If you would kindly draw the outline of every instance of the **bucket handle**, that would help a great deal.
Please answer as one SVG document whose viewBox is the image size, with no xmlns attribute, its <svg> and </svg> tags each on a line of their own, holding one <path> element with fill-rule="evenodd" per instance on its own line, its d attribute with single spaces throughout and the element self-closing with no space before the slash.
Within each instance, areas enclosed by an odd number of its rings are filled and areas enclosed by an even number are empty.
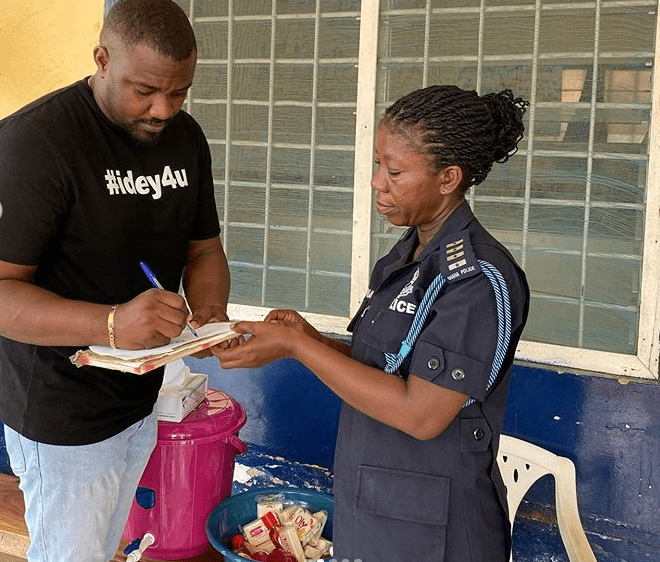
<svg viewBox="0 0 660 562">
<path fill-rule="evenodd" d="M 245 454 L 247 450 L 247 446 L 237 435 L 232 435 L 228 438 L 227 442 L 233 446 L 237 450 L 238 454 Z"/>
</svg>

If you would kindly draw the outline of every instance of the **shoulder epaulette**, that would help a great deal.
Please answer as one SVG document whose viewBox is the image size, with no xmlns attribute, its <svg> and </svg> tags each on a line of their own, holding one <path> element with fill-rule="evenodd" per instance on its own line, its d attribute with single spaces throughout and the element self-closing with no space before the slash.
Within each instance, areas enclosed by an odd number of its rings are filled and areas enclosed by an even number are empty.
<svg viewBox="0 0 660 562">
<path fill-rule="evenodd" d="M 452 283 L 476 275 L 481 272 L 481 268 L 475 255 L 470 240 L 469 234 L 466 230 L 446 238 L 441 243 L 441 249 L 440 268 L 443 275 L 448 283 Z"/>
</svg>

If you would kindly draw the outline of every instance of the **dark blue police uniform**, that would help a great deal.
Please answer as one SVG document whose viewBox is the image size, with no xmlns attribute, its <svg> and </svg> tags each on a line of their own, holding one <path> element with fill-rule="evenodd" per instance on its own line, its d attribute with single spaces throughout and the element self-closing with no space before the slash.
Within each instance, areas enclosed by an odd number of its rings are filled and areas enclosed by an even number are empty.
<svg viewBox="0 0 660 562">
<path fill-rule="evenodd" d="M 352 358 L 405 378 L 410 373 L 443 387 L 471 396 L 464 408 L 442 434 L 431 440 L 421 441 L 366 416 L 343 404 L 336 448 L 334 485 L 335 505 L 333 531 L 336 558 L 369 562 L 507 562 L 510 549 L 510 531 L 506 507 L 506 492 L 495 461 L 515 350 L 527 317 L 529 294 L 525 276 L 507 250 L 480 225 L 466 201 L 454 212 L 416 260 L 411 259 L 419 240 L 414 227 L 408 230 L 387 256 L 378 261 L 372 274 L 369 292 L 348 328 L 353 332 L 351 350 Z"/>
</svg>

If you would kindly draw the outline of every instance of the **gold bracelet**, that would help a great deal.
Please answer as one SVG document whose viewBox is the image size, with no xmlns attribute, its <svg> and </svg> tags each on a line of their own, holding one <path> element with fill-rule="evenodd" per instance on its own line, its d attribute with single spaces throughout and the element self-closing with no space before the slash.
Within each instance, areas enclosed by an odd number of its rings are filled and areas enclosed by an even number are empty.
<svg viewBox="0 0 660 562">
<path fill-rule="evenodd" d="M 118 349 L 115 342 L 114 323 L 114 317 L 115 311 L 118 305 L 113 305 L 110 310 L 108 317 L 107 324 L 108 328 L 110 345 L 113 349 Z"/>
</svg>

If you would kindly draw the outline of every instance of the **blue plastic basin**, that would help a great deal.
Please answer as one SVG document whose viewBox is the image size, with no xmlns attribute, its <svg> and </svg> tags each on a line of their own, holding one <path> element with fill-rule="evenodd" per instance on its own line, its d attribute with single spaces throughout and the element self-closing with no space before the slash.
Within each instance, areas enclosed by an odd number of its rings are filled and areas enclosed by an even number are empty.
<svg viewBox="0 0 660 562">
<path fill-rule="evenodd" d="M 327 511 L 328 517 L 322 536 L 332 541 L 332 532 L 333 510 L 334 503 L 332 495 L 325 493 L 308 489 L 285 487 L 267 487 L 251 489 L 245 492 L 229 497 L 217 505 L 210 514 L 206 522 L 206 534 L 213 547 L 222 554 L 227 562 L 244 562 L 246 559 L 234 553 L 231 549 L 230 542 L 233 535 L 240 532 L 240 527 L 256 519 L 257 515 L 257 497 L 269 494 L 281 494 L 286 501 L 298 504 L 313 512 L 321 510 Z"/>
</svg>

